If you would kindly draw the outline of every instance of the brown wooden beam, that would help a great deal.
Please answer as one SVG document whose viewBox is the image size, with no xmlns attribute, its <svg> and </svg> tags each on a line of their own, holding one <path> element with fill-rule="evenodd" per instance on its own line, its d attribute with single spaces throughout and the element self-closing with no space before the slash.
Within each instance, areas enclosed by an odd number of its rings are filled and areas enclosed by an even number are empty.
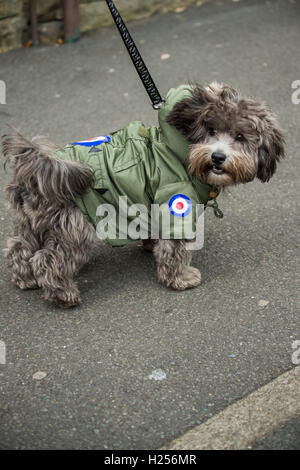
<svg viewBox="0 0 300 470">
<path fill-rule="evenodd" d="M 30 3 L 30 16 L 31 26 L 32 44 L 33 46 L 37 46 L 38 44 L 38 37 L 37 18 L 37 0 L 31 0 Z"/>
<path fill-rule="evenodd" d="M 79 39 L 80 33 L 80 25 L 79 4 L 79 0 L 63 0 L 63 5 L 64 27 L 64 39 L 66 43 L 73 42 Z"/>
</svg>

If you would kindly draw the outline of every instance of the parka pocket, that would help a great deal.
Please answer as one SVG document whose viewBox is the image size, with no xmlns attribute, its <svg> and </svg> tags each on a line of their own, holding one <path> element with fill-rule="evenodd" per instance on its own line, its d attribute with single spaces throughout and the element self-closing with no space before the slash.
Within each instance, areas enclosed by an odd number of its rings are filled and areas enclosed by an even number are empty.
<svg viewBox="0 0 300 470">
<path fill-rule="evenodd" d="M 114 172 L 118 173 L 119 172 L 126 170 L 138 164 L 141 160 L 140 156 L 138 155 L 137 155 L 132 158 L 127 160 L 122 159 L 121 158 L 119 163 L 115 163 L 114 166 Z"/>
</svg>

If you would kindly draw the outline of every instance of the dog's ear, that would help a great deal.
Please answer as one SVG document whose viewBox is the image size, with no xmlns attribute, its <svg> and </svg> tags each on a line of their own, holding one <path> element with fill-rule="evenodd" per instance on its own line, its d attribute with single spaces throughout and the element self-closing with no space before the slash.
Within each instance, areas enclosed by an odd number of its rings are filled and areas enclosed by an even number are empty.
<svg viewBox="0 0 300 470">
<path fill-rule="evenodd" d="M 189 142 L 194 143 L 200 142 L 205 134 L 204 116 L 211 104 L 216 102 L 217 97 L 209 87 L 205 88 L 199 84 L 194 84 L 192 88 L 191 96 L 180 101 L 175 105 L 166 120 L 167 123 L 175 127 L 180 133 L 184 135 Z"/>
<path fill-rule="evenodd" d="M 258 164 L 257 177 L 263 182 L 268 182 L 276 170 L 277 164 L 285 155 L 285 141 L 284 134 L 277 121 L 274 115 L 271 111 L 268 106 L 265 105 L 264 114 L 260 119 L 261 128 L 260 135 L 261 142 L 258 151 Z"/>
</svg>

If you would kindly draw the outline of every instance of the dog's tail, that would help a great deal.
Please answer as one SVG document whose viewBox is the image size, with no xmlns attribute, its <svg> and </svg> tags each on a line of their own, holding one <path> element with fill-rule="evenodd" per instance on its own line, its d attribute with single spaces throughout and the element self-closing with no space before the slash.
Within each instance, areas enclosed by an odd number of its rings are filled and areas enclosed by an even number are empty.
<svg viewBox="0 0 300 470">
<path fill-rule="evenodd" d="M 5 165 L 9 164 L 13 167 L 14 173 L 14 179 L 11 185 L 7 185 L 6 192 L 14 192 L 15 196 L 22 188 L 28 193 L 34 194 L 48 201 L 64 204 L 84 194 L 88 188 L 92 186 L 94 176 L 91 168 L 83 164 L 75 162 L 61 160 L 53 153 L 59 148 L 49 143 L 42 137 L 36 137 L 31 140 L 24 138 L 16 129 L 14 134 L 6 135 L 2 136 L 2 147 L 4 156 L 6 160 Z"/>
</svg>

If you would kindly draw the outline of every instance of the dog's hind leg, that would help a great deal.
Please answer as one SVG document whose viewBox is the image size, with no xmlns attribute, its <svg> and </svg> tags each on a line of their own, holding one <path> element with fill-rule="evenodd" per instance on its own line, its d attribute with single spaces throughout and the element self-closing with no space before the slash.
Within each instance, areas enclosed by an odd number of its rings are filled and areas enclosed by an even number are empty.
<svg viewBox="0 0 300 470">
<path fill-rule="evenodd" d="M 8 244 L 7 255 L 15 265 L 14 281 L 20 285 L 21 280 L 29 280 L 31 272 L 39 287 L 43 288 L 45 298 L 68 308 L 81 302 L 78 290 L 73 280 L 73 276 L 87 260 L 90 252 L 94 235 L 94 229 L 75 204 L 76 198 L 84 195 L 89 188 L 93 187 L 94 177 L 93 169 L 87 165 L 77 162 L 62 160 L 55 153 L 56 147 L 40 138 L 35 138 L 30 141 L 17 132 L 17 134 L 3 136 L 3 152 L 6 159 L 6 163 L 10 163 L 13 171 L 13 181 L 6 188 L 6 196 L 11 206 L 18 214 L 19 218 L 25 215 L 29 219 L 32 233 L 38 235 L 39 245 L 30 248 L 24 240 L 23 234 L 10 239 Z M 28 266 L 29 260 L 31 271 Z"/>
<path fill-rule="evenodd" d="M 4 252 L 12 269 L 12 282 L 20 288 L 23 289 L 30 289 L 37 288 L 38 286 L 31 267 L 30 260 L 33 255 L 39 248 L 39 244 L 37 239 L 32 232 L 29 220 L 21 214 L 19 214 L 19 218 L 15 221 L 14 236 L 8 238 Z"/>
<path fill-rule="evenodd" d="M 84 264 L 88 261 L 92 247 L 94 238 L 94 229 L 85 218 L 78 208 L 74 207 L 61 209 L 56 220 L 49 224 L 51 228 L 45 240 L 41 249 L 34 254 L 30 261 L 34 275 L 39 285 L 43 290 L 45 299 L 65 308 L 76 306 L 81 303 L 80 294 L 76 284 L 74 281 L 74 276 Z"/>
<path fill-rule="evenodd" d="M 67 247 L 59 240 L 52 239 L 47 242 L 44 248 L 36 252 L 31 259 L 31 265 L 34 273 L 39 285 L 43 290 L 45 300 L 53 302 L 59 306 L 67 308 L 81 304 L 80 293 L 73 279 L 75 273 L 69 263 L 70 259 L 67 253 Z"/>
</svg>

